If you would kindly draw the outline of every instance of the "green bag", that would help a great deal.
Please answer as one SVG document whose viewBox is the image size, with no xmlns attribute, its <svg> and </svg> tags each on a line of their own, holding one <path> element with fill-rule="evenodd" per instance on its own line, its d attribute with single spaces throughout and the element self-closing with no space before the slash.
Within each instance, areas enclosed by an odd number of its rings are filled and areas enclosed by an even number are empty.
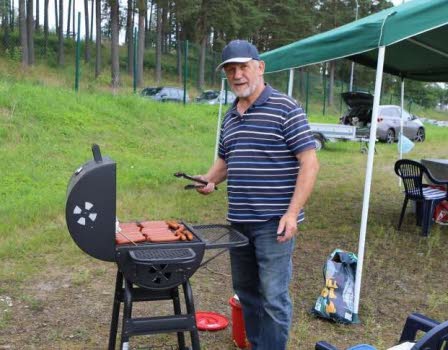
<svg viewBox="0 0 448 350">
<path fill-rule="evenodd" d="M 353 253 L 337 249 L 331 253 L 323 267 L 323 272 L 325 284 L 320 296 L 318 297 L 312 312 L 318 316 L 341 323 L 353 323 L 354 303 L 355 281 L 356 272 L 357 256 Z"/>
</svg>

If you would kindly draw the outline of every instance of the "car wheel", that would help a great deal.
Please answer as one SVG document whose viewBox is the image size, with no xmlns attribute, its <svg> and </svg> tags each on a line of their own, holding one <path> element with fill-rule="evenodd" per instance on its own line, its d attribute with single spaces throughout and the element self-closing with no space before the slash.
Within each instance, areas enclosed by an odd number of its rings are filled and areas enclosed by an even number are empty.
<svg viewBox="0 0 448 350">
<path fill-rule="evenodd" d="M 324 146 L 325 142 L 323 136 L 319 134 L 313 134 L 316 148 L 316 151 L 320 151 Z"/>
<path fill-rule="evenodd" d="M 419 128 L 416 135 L 415 140 L 417 142 L 424 142 L 425 140 L 425 130 L 423 128 Z"/>
<path fill-rule="evenodd" d="M 389 144 L 393 144 L 395 141 L 395 133 L 393 129 L 389 129 L 387 132 L 385 142 Z"/>
</svg>

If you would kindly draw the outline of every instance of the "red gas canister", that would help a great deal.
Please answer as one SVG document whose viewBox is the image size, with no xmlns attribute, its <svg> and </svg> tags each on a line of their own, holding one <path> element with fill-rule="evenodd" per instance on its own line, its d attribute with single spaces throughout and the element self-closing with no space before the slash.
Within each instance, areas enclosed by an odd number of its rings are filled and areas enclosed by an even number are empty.
<svg viewBox="0 0 448 350">
<path fill-rule="evenodd" d="M 237 347 L 242 348 L 240 349 L 248 348 L 250 345 L 246 337 L 246 334 L 242 308 L 237 296 L 236 295 L 228 300 L 231 307 L 232 327 L 232 333 L 233 341 Z"/>
</svg>

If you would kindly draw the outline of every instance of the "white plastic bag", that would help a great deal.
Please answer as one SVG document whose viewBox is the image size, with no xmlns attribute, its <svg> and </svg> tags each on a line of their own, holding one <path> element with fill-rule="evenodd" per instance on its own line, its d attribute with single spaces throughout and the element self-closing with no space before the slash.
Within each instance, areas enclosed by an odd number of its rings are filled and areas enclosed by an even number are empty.
<svg viewBox="0 0 448 350">
<path fill-rule="evenodd" d="M 400 151 L 400 146 L 402 150 L 402 153 L 408 153 L 412 150 L 415 145 L 410 139 L 405 136 L 406 135 L 401 134 L 399 138 L 398 147 L 398 151 Z"/>
</svg>

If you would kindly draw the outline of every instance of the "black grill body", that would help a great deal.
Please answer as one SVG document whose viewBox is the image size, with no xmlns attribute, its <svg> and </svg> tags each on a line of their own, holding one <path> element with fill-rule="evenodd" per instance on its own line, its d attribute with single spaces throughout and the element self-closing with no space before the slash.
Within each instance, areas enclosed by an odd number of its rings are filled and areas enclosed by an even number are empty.
<svg viewBox="0 0 448 350">
<path fill-rule="evenodd" d="M 76 170 L 70 179 L 67 191 L 66 214 L 67 227 L 74 241 L 84 252 L 97 259 L 110 262 L 115 261 L 118 265 L 108 350 L 115 349 L 120 307 L 123 303 L 123 317 L 121 337 L 121 349 L 125 350 L 129 349 L 129 337 L 137 335 L 176 332 L 179 350 L 200 350 L 198 331 L 196 325 L 194 303 L 189 279 L 201 265 L 205 249 L 224 249 L 247 244 L 247 238 L 226 225 L 203 225 L 191 226 L 183 223 L 194 236 L 192 241 L 177 241 L 173 243 L 154 243 L 150 242 L 115 245 L 116 225 L 116 163 L 108 157 L 102 157 L 98 145 L 92 145 L 93 159 Z M 132 302 L 172 300 L 175 315 L 139 318 L 132 317 Z M 180 285 L 184 291 L 186 313 L 183 313 L 179 296 Z M 190 332 L 192 348 L 186 346 L 184 332 Z"/>
<path fill-rule="evenodd" d="M 204 254 L 205 246 L 204 242 L 195 237 L 195 240 L 190 242 L 140 244 L 136 246 L 118 246 L 116 254 L 117 263 L 125 278 L 142 287 L 149 289 L 157 290 L 176 287 L 190 278 L 200 265 Z"/>
</svg>

